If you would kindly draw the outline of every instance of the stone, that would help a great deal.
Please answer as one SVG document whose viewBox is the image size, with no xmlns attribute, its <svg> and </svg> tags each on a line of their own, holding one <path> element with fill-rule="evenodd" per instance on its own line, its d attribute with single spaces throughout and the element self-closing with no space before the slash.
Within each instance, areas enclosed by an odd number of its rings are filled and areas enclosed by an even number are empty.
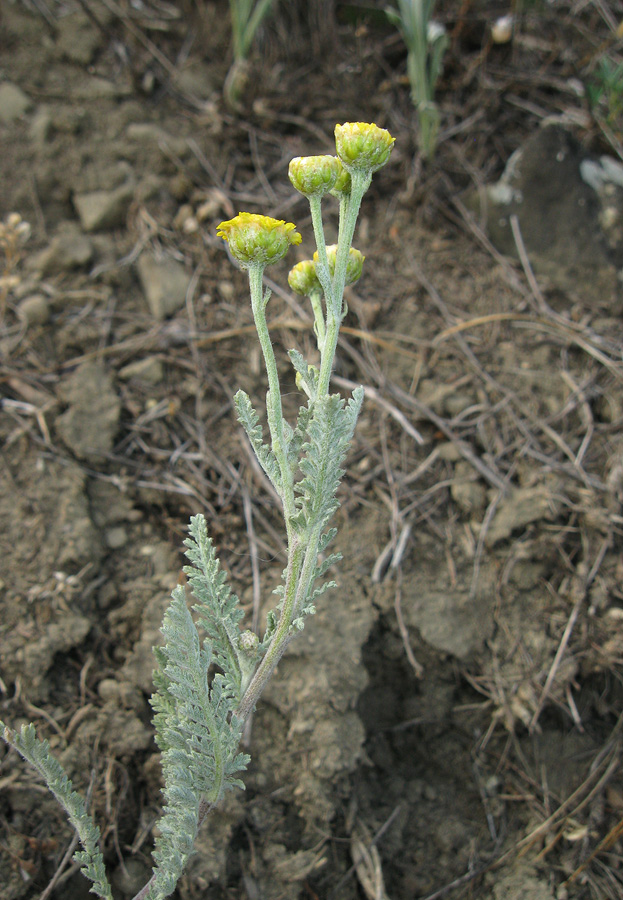
<svg viewBox="0 0 623 900">
<path fill-rule="evenodd" d="M 30 125 L 29 133 L 31 139 L 37 148 L 42 148 L 51 138 L 54 130 L 52 113 L 49 107 L 45 106 L 40 106 L 33 115 Z"/>
<path fill-rule="evenodd" d="M 122 548 L 128 544 L 128 537 L 126 529 L 122 526 L 116 526 L 107 530 L 105 534 L 105 541 L 108 548 L 114 550 Z"/>
<path fill-rule="evenodd" d="M 123 184 L 112 190 L 99 190 L 75 195 L 73 201 L 83 229 L 87 232 L 92 232 L 111 229 L 124 226 L 128 210 L 134 196 L 135 186 L 134 180 L 130 178 Z"/>
<path fill-rule="evenodd" d="M 77 368 L 59 387 L 59 393 L 62 400 L 69 404 L 69 408 L 56 421 L 56 429 L 64 442 L 81 459 L 97 460 L 112 450 L 119 423 L 121 403 L 115 391 L 111 377 L 100 362 L 86 362 Z"/>
<path fill-rule="evenodd" d="M 141 143 L 148 142 L 153 143 L 160 147 L 165 154 L 172 154 L 181 157 L 188 155 L 189 149 L 185 138 L 172 136 L 155 123 L 146 122 L 144 123 L 131 123 L 127 128 L 125 133 L 128 140 Z"/>
<path fill-rule="evenodd" d="M 112 98 L 117 98 L 128 93 L 127 89 L 118 87 L 115 83 L 104 78 L 96 76 L 92 76 L 77 84 L 72 94 L 73 99 L 77 100 L 88 101 Z"/>
<path fill-rule="evenodd" d="M 91 64 L 96 52 L 102 41 L 102 33 L 83 11 L 77 10 L 69 15 L 59 17 L 57 24 L 57 34 L 56 47 L 60 54 L 67 59 L 82 66 L 87 66 Z"/>
<path fill-rule="evenodd" d="M 142 858 L 131 857 L 126 859 L 113 870 L 112 879 L 112 885 L 125 896 L 132 896 L 139 892 L 149 879 L 151 874 L 148 866 Z"/>
<path fill-rule="evenodd" d="M 463 512 L 475 518 L 479 517 L 485 509 L 487 499 L 485 487 L 479 479 L 472 465 L 462 460 L 456 463 L 454 477 L 450 489 L 452 498 Z"/>
<path fill-rule="evenodd" d="M 48 322 L 50 317 L 50 308 L 47 300 L 42 294 L 34 294 L 21 301 L 17 311 L 20 318 L 27 326 L 34 325 L 42 325 Z"/>
<path fill-rule="evenodd" d="M 156 357 L 149 357 L 141 360 L 138 360 L 123 367 L 119 372 L 119 377 L 124 380 L 129 380 L 133 378 L 152 384 L 156 384 L 162 381 L 164 376 L 164 368 L 161 360 Z"/>
<path fill-rule="evenodd" d="M 185 304 L 190 278 L 181 264 L 175 260 L 169 258 L 160 260 L 154 259 L 151 255 L 143 253 L 138 260 L 137 268 L 143 291 L 152 315 L 158 320 L 162 320 L 172 315 Z"/>
<path fill-rule="evenodd" d="M 50 242 L 49 246 L 34 257 L 32 265 L 35 270 L 43 276 L 47 276 L 75 270 L 85 267 L 91 262 L 93 255 L 93 245 L 89 238 L 85 236 L 73 222 L 61 223 L 57 232 Z"/>
<path fill-rule="evenodd" d="M 0 84 L 0 123 L 8 124 L 22 117 L 32 105 L 30 98 L 16 85 L 9 82 Z"/>
<path fill-rule="evenodd" d="M 206 99 L 219 88 L 216 84 L 214 78 L 213 69 L 207 64 L 203 62 L 198 58 L 192 58 L 180 69 L 178 70 L 175 82 L 177 88 L 181 91 L 197 98 Z"/>
</svg>

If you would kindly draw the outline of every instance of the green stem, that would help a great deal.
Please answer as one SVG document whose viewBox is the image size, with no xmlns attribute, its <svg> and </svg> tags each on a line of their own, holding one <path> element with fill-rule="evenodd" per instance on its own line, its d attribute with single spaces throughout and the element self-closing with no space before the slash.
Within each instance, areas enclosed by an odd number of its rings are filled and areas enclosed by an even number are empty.
<svg viewBox="0 0 623 900">
<path fill-rule="evenodd" d="M 299 580 L 304 554 L 304 545 L 299 538 L 294 538 L 290 544 L 284 596 L 279 623 L 268 648 L 235 713 L 236 717 L 242 721 L 246 720 L 255 707 L 264 688 L 292 638 L 291 626 L 294 618 Z"/>
<path fill-rule="evenodd" d="M 318 255 L 318 262 L 316 265 L 316 273 L 324 292 L 326 305 L 329 309 L 333 304 L 333 290 L 329 268 L 321 209 L 321 197 L 317 196 L 310 196 L 309 199 L 314 235 L 316 243 Z"/>
<path fill-rule="evenodd" d="M 328 395 L 331 375 L 343 312 L 343 298 L 349 254 L 362 199 L 371 182 L 370 172 L 352 171 L 351 176 L 351 191 L 348 203 L 341 205 L 340 224 L 335 269 L 332 284 L 332 303 L 327 302 L 327 324 L 325 340 L 322 349 L 317 397 Z"/>
<path fill-rule="evenodd" d="M 309 595 L 312 584 L 312 578 L 318 557 L 318 548 L 321 532 L 321 526 L 318 525 L 313 528 L 307 544 L 307 547 L 302 565 L 296 593 L 293 614 L 293 619 L 298 618 Z"/>
<path fill-rule="evenodd" d="M 263 276 L 264 266 L 255 264 L 248 269 L 253 316 L 264 358 L 268 378 L 269 390 L 267 398 L 267 416 L 271 438 L 272 448 L 280 470 L 283 490 L 282 499 L 288 538 L 292 539 L 290 520 L 295 514 L 294 496 L 292 471 L 287 459 L 287 448 L 284 435 L 280 385 L 275 358 L 266 319 L 265 308 L 267 300 L 263 292 Z"/>
<path fill-rule="evenodd" d="M 314 313 L 315 327 L 318 349 L 322 354 L 326 333 L 326 328 L 322 304 L 322 295 L 320 291 L 315 290 L 310 293 L 309 298 Z"/>
<path fill-rule="evenodd" d="M 351 174 L 351 190 L 349 200 L 345 210 L 344 217 L 340 224 L 340 230 L 337 249 L 336 262 L 332 285 L 334 303 L 333 307 L 336 317 L 341 319 L 342 313 L 342 301 L 345 284 L 348 261 L 356 224 L 362 199 L 370 184 L 372 176 L 370 172 L 354 170 Z"/>
<path fill-rule="evenodd" d="M 327 325 L 324 344 L 321 350 L 321 360 L 320 371 L 316 396 L 318 398 L 328 395 L 330 380 L 339 334 L 339 330 L 341 322 L 341 318 L 336 317 L 332 310 L 329 310 L 327 314 Z"/>
</svg>

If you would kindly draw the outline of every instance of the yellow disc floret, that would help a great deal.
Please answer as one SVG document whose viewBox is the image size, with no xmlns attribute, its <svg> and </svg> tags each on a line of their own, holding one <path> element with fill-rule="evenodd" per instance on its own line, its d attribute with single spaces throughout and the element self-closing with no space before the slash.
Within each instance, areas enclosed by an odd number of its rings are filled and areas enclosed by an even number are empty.
<svg viewBox="0 0 623 900">
<path fill-rule="evenodd" d="M 217 235 L 228 242 L 231 255 L 245 268 L 270 265 L 283 258 L 291 245 L 300 244 L 302 239 L 294 224 L 261 215 L 241 212 L 235 218 L 221 223 L 217 228 Z"/>
<path fill-rule="evenodd" d="M 360 171 L 373 173 L 385 165 L 389 158 L 395 140 L 388 131 L 373 124 L 359 122 L 336 125 L 335 132 L 337 154 L 346 169 L 350 171 Z"/>
</svg>

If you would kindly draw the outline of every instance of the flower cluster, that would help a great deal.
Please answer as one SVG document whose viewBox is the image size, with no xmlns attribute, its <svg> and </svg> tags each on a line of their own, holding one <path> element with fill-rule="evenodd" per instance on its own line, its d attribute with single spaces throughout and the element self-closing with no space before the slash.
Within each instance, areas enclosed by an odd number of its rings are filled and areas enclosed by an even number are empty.
<svg viewBox="0 0 623 900">
<path fill-rule="evenodd" d="M 387 163 L 395 140 L 387 131 L 374 124 L 357 122 L 336 125 L 335 132 L 337 156 L 325 155 L 293 158 L 289 165 L 289 178 L 294 187 L 307 198 L 320 198 L 328 193 L 347 201 L 351 191 L 351 178 L 355 173 L 372 174 Z M 300 244 L 302 239 L 294 224 L 261 215 L 241 212 L 234 219 L 220 223 L 216 234 L 228 242 L 231 254 L 244 268 L 263 267 L 281 260 L 286 254 L 290 246 Z M 307 297 L 321 290 L 316 271 L 319 253 L 314 253 L 314 261 L 306 260 L 296 265 L 290 272 L 289 283 L 292 290 Z M 360 277 L 364 258 L 360 251 L 350 248 L 345 283 L 350 285 Z M 337 247 L 327 247 L 330 275 L 334 274 L 337 251 Z"/>
</svg>

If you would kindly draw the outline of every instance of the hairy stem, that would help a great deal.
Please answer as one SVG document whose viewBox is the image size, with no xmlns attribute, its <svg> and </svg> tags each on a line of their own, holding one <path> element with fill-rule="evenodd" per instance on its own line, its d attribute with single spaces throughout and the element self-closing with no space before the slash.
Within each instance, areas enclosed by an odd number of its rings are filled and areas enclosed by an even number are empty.
<svg viewBox="0 0 623 900">
<path fill-rule="evenodd" d="M 293 483 L 292 473 L 287 458 L 287 449 L 284 435 L 280 385 L 274 353 L 265 314 L 265 300 L 263 290 L 263 266 L 256 265 L 249 268 L 249 280 L 253 315 L 264 358 L 269 384 L 269 395 L 267 399 L 267 416 L 271 436 L 272 448 L 280 470 L 283 490 L 282 497 L 285 521 L 289 539 L 291 539 L 291 529 L 290 520 L 295 514 Z"/>
<path fill-rule="evenodd" d="M 268 648 L 235 713 L 238 719 L 245 721 L 253 710 L 262 692 L 284 652 L 292 637 L 291 627 L 294 620 L 299 579 L 305 548 L 300 538 L 296 537 L 290 543 L 284 595 L 280 618 L 275 632 Z"/>
<path fill-rule="evenodd" d="M 328 262 L 325 238 L 321 212 L 321 197 L 312 195 L 309 199 L 314 235 L 318 253 L 318 263 L 316 266 L 316 273 L 324 292 L 327 308 L 330 308 L 333 304 L 333 290 Z"/>
<path fill-rule="evenodd" d="M 325 341 L 321 350 L 321 361 L 318 388 L 318 398 L 328 394 L 331 375 L 343 312 L 343 298 L 349 254 L 362 199 L 371 182 L 371 175 L 367 172 L 353 172 L 351 176 L 351 192 L 348 204 L 340 204 L 340 224 L 335 269 L 332 282 L 331 303 L 327 297 L 327 320 Z"/>
</svg>

